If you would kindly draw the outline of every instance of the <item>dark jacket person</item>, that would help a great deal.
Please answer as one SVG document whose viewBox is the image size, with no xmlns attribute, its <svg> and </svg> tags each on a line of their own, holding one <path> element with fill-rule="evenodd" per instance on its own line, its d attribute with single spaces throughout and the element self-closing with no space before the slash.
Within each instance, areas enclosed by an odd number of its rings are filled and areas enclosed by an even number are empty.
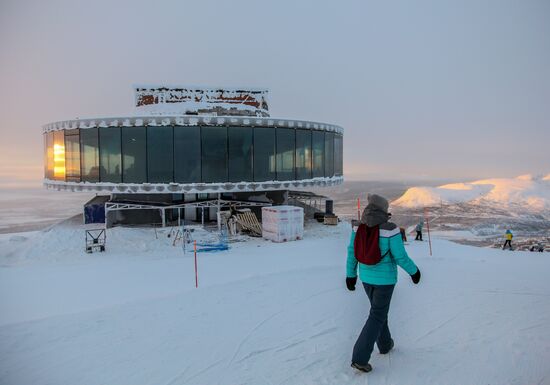
<svg viewBox="0 0 550 385">
<path fill-rule="evenodd" d="M 355 257 L 354 250 L 355 233 L 353 231 L 348 249 L 346 283 L 349 290 L 354 290 L 357 279 L 357 270 L 371 305 L 369 316 L 353 348 L 352 367 L 368 373 L 372 368 L 369 361 L 376 342 L 381 354 L 386 354 L 393 348 L 394 343 L 389 330 L 387 318 L 392 295 L 397 279 L 397 264 L 411 276 L 414 283 L 418 283 L 420 279 L 420 272 L 416 265 L 409 257 L 404 247 L 399 228 L 395 224 L 388 221 L 388 200 L 376 194 L 368 194 L 368 204 L 362 215 L 361 222 L 370 227 L 379 226 L 379 246 L 382 258 L 378 264 L 370 265 L 359 263 Z"/>
</svg>

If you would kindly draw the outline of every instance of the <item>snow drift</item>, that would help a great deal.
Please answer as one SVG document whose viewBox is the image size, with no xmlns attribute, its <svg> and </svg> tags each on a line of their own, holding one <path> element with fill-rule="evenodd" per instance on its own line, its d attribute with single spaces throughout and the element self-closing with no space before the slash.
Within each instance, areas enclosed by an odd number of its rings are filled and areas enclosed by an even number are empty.
<svg viewBox="0 0 550 385">
<path fill-rule="evenodd" d="M 414 187 L 407 190 L 403 196 L 393 202 L 393 205 L 408 208 L 426 207 L 444 204 L 470 203 L 477 204 L 496 204 L 503 208 L 512 206 L 530 211 L 550 211 L 550 174 L 543 177 L 535 177 L 528 174 L 512 178 L 494 178 L 465 183 L 457 183 L 444 185 L 436 187 Z"/>
</svg>

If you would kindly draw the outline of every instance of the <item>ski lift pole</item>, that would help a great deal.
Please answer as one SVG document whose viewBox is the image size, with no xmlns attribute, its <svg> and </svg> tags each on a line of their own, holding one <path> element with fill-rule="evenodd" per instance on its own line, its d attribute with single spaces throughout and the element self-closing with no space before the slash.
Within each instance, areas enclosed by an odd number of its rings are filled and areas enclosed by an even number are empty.
<svg viewBox="0 0 550 385">
<path fill-rule="evenodd" d="M 424 208 L 424 215 L 426 222 L 427 230 L 428 234 L 429 246 L 430 252 L 430 256 L 432 256 L 432 249 L 430 232 L 429 223 L 429 219 L 427 214 L 427 210 L 428 209 Z"/>
<path fill-rule="evenodd" d="M 194 254 L 195 272 L 195 278 L 196 288 L 198 288 L 198 277 L 197 260 L 197 248 L 196 239 L 194 242 Z"/>
</svg>

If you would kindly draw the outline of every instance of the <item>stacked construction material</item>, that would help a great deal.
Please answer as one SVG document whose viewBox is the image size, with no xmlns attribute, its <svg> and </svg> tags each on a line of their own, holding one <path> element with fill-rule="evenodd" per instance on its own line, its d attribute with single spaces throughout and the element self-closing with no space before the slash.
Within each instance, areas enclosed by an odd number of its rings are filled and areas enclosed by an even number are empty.
<svg viewBox="0 0 550 385">
<path fill-rule="evenodd" d="M 302 239 L 303 237 L 304 225 L 304 213 L 303 208 L 292 206 L 273 206 L 271 207 L 262 207 L 262 234 L 263 238 L 271 240 L 275 242 L 283 242 Z"/>
</svg>

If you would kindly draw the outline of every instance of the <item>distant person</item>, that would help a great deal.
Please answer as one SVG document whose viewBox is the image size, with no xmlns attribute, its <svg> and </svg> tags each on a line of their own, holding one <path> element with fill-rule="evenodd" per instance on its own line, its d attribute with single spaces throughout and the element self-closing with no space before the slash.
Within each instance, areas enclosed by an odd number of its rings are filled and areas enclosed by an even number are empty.
<svg viewBox="0 0 550 385">
<path fill-rule="evenodd" d="M 400 227 L 400 231 L 402 239 L 404 243 L 408 241 L 407 240 L 406 232 L 405 228 Z"/>
<path fill-rule="evenodd" d="M 424 223 L 422 219 L 416 226 L 415 228 L 416 232 L 416 236 L 415 240 L 418 240 L 423 241 L 422 236 L 422 232 Z"/>
<path fill-rule="evenodd" d="M 510 250 L 512 250 L 512 246 L 511 242 L 513 238 L 513 235 L 510 229 L 507 229 L 505 235 L 505 242 L 503 246 L 503 250 L 506 249 L 506 248 L 508 244 Z"/>
<path fill-rule="evenodd" d="M 369 362 L 375 343 L 377 344 L 380 354 L 388 354 L 394 346 L 388 325 L 388 313 L 393 292 L 397 279 L 397 265 L 404 269 L 410 276 L 416 285 L 420 280 L 420 271 L 413 261 L 409 258 L 405 250 L 399 229 L 395 224 L 388 221 L 388 200 L 378 195 L 368 194 L 368 204 L 363 212 L 359 227 L 357 232 L 352 232 L 348 249 L 346 283 L 348 290 L 354 291 L 357 280 L 357 270 L 371 305 L 368 318 L 354 346 L 351 366 L 360 371 L 369 372 L 373 369 Z M 374 264 L 368 264 L 357 261 L 356 254 L 363 261 L 367 263 L 360 251 L 371 250 L 377 255 L 378 262 Z"/>
</svg>

